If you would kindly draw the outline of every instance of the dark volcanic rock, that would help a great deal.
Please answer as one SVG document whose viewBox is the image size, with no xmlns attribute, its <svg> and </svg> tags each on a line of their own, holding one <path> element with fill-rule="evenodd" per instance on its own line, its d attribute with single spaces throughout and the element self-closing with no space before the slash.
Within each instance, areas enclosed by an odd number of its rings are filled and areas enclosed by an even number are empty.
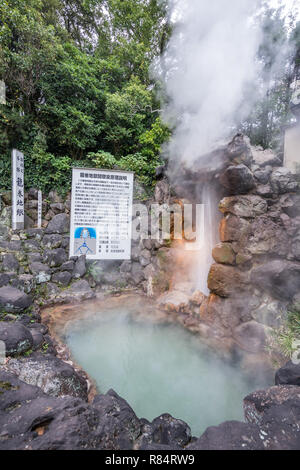
<svg viewBox="0 0 300 470">
<path fill-rule="evenodd" d="M 221 184 L 227 189 L 229 190 L 230 194 L 245 194 L 251 190 L 255 187 L 255 181 L 252 173 L 246 165 L 240 164 L 242 165 L 229 166 L 221 177 L 220 180 Z"/>
<path fill-rule="evenodd" d="M 0 287 L 2 287 L 8 285 L 10 281 L 15 275 L 15 273 L 0 273 Z"/>
<path fill-rule="evenodd" d="M 49 249 L 52 249 L 59 248 L 62 242 L 62 235 L 58 234 L 48 234 L 50 235 L 46 235 L 43 237 L 42 244 L 43 246 Z"/>
<path fill-rule="evenodd" d="M 98 436 L 101 441 L 101 448 L 109 450 L 110 449 L 132 449 L 134 441 L 137 439 L 140 434 L 140 422 L 129 404 L 111 389 L 104 395 L 100 395 L 96 396 L 93 402 L 93 407 L 97 409 L 99 413 L 99 425 L 97 431 Z"/>
<path fill-rule="evenodd" d="M 233 336 L 235 340 L 242 349 L 249 352 L 254 353 L 262 352 L 265 350 L 266 342 L 266 330 L 263 324 L 253 321 L 243 323 L 237 327 L 234 331 Z"/>
<path fill-rule="evenodd" d="M 56 298 L 59 302 L 68 303 L 66 302 L 74 303 L 74 302 L 93 298 L 96 296 L 95 292 L 89 285 L 88 281 L 84 280 L 79 280 L 71 284 L 71 286 L 57 295 Z"/>
<path fill-rule="evenodd" d="M 261 450 L 264 448 L 259 432 L 259 427 L 255 424 L 248 424 L 236 421 L 228 421 L 216 426 L 207 428 L 207 429 L 201 437 L 187 447 L 187 450 Z"/>
<path fill-rule="evenodd" d="M 52 233 L 56 233 L 60 234 L 69 232 L 69 228 L 70 220 L 68 215 L 63 213 L 64 214 L 59 214 L 55 215 L 49 223 L 45 231 L 45 233 L 49 234 Z"/>
<path fill-rule="evenodd" d="M 294 406 L 297 411 L 292 422 L 295 422 L 296 418 L 300 419 L 300 391 L 299 387 L 291 385 L 281 385 L 268 388 L 270 389 L 264 390 L 256 391 L 244 398 L 244 408 L 245 416 L 248 422 L 262 425 L 264 418 L 264 413 L 270 409 L 289 404 L 291 408 L 290 412 Z"/>
<path fill-rule="evenodd" d="M 280 299 L 291 300 L 295 294 L 297 294 L 300 290 L 300 263 L 294 263 L 281 260 L 273 260 L 252 270 L 251 275 L 251 282 L 258 287 L 269 290 L 274 296 Z"/>
<path fill-rule="evenodd" d="M 281 167 L 273 171 L 273 172 L 270 178 L 271 185 L 274 192 L 277 193 L 282 194 L 295 191 L 298 187 L 298 183 L 295 181 L 295 177 L 294 176 L 287 168 Z"/>
<path fill-rule="evenodd" d="M 229 144 L 226 149 L 226 153 L 230 161 L 237 164 L 244 164 L 250 166 L 253 160 L 253 158 L 249 142 L 249 139 L 241 134 L 237 134 Z"/>
<path fill-rule="evenodd" d="M 51 278 L 51 269 L 45 264 L 36 261 L 32 263 L 31 263 L 29 267 L 30 270 L 33 275 L 35 275 L 36 282 L 39 284 L 44 283 L 50 280 Z"/>
<path fill-rule="evenodd" d="M 19 263 L 14 255 L 10 253 L 3 255 L 2 264 L 1 262 L 2 269 L 3 271 L 12 272 L 17 272 L 19 268 Z"/>
<path fill-rule="evenodd" d="M 73 271 L 73 277 L 75 278 L 79 278 L 84 276 L 86 272 L 86 259 L 85 255 L 81 255 L 83 256 L 79 256 L 75 263 L 75 265 Z"/>
<path fill-rule="evenodd" d="M 259 196 L 253 195 L 243 195 L 241 196 L 236 196 L 226 197 L 222 199 L 219 205 L 219 208 L 222 213 L 226 214 L 230 213 L 239 217 L 249 218 L 253 218 L 266 213 L 268 208 L 267 201 Z"/>
<path fill-rule="evenodd" d="M 75 264 L 73 260 L 69 260 L 62 264 L 61 269 L 63 271 L 67 271 L 72 273 L 74 268 L 74 264 Z"/>
<path fill-rule="evenodd" d="M 43 261 L 53 267 L 61 266 L 67 259 L 66 251 L 62 248 L 56 248 L 58 249 L 46 250 L 45 251 L 43 257 Z"/>
<path fill-rule="evenodd" d="M 219 229 L 220 237 L 221 242 L 225 242 L 240 241 L 246 236 L 249 230 L 250 226 L 249 222 L 244 219 L 235 216 L 231 214 L 229 214 L 221 220 Z"/>
<path fill-rule="evenodd" d="M 291 361 L 286 364 L 286 365 L 282 367 L 276 372 L 275 379 L 275 384 L 278 385 L 296 385 L 300 386 L 300 364 L 295 364 Z"/>
<path fill-rule="evenodd" d="M 57 397 L 67 395 L 80 398 L 87 401 L 87 382 L 75 371 L 73 367 L 60 359 L 49 355 L 44 355 L 40 353 L 35 353 L 28 358 L 11 359 L 6 366 L 7 371 L 15 374 L 23 381 L 30 385 L 39 386 L 46 394 Z"/>
<path fill-rule="evenodd" d="M 191 441 L 191 428 L 182 420 L 173 418 L 170 414 L 164 414 L 152 420 L 152 423 L 145 423 L 142 430 L 142 435 L 140 439 L 139 449 L 145 449 L 156 444 L 167 446 L 175 446 L 179 449 L 184 447 Z"/>
<path fill-rule="evenodd" d="M 17 277 L 11 280 L 11 286 L 16 288 L 28 294 L 29 293 L 31 292 L 35 285 L 35 283 L 34 276 L 30 274 L 22 274 Z"/>
<path fill-rule="evenodd" d="M 61 271 L 63 272 L 58 272 L 53 275 L 52 277 L 52 281 L 58 284 L 63 286 L 67 286 L 70 282 L 72 278 L 72 275 L 67 271 Z"/>
<path fill-rule="evenodd" d="M 19 312 L 27 308 L 32 304 L 32 300 L 30 296 L 19 290 L 13 287 L 9 286 L 4 286 L 0 288 L 0 311 L 4 310 L 8 312 Z"/>
<path fill-rule="evenodd" d="M 247 396 L 244 400 L 244 406 L 245 416 L 248 422 L 258 424 L 260 428 L 260 435 L 265 449 L 278 450 L 299 450 L 300 446 L 300 434 L 299 430 L 300 416 L 300 390 L 298 386 L 286 385 L 280 385 L 264 390 L 255 392 Z"/>
<path fill-rule="evenodd" d="M 0 340 L 5 343 L 6 351 L 6 356 L 11 356 L 23 353 L 29 350 L 33 345 L 33 339 L 30 330 L 20 323 L 18 322 L 4 322 L 0 322 Z"/>
</svg>

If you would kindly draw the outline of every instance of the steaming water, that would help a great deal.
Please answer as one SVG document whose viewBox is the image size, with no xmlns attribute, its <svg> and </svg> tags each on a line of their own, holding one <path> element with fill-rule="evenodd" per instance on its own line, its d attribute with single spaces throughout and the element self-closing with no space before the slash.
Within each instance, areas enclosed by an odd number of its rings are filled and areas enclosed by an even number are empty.
<svg viewBox="0 0 300 470">
<path fill-rule="evenodd" d="M 187 422 L 190 426 L 194 435 L 200 435 L 209 425 L 216 425 L 225 420 L 243 419 L 242 400 L 247 394 L 255 389 L 255 384 L 246 379 L 238 369 L 222 361 L 213 354 L 192 335 L 180 327 L 163 324 L 154 324 L 147 321 L 135 321 L 126 306 L 123 310 L 112 310 L 71 322 L 66 326 L 65 339 L 75 359 L 96 381 L 101 393 L 105 393 L 111 388 L 128 401 L 138 416 L 151 420 L 163 413 L 168 413 Z"/>
<path fill-rule="evenodd" d="M 212 250 L 219 240 L 218 233 L 218 226 L 220 218 L 220 214 L 218 211 L 217 197 L 214 190 L 207 184 L 202 187 L 200 198 L 204 207 L 203 221 L 204 225 L 203 242 L 203 248 L 197 253 L 196 270 L 194 278 L 197 280 L 195 287 L 207 296 L 210 292 L 207 285 L 207 279 L 211 266 L 214 262 L 212 255 Z"/>
</svg>

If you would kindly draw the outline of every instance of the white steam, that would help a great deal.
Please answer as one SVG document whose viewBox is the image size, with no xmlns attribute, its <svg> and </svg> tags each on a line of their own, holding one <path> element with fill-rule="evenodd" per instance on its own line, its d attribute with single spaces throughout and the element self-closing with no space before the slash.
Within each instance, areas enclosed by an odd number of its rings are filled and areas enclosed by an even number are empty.
<svg viewBox="0 0 300 470">
<path fill-rule="evenodd" d="M 165 84 L 168 101 L 163 113 L 163 119 L 175 126 L 175 131 L 167 150 L 168 156 L 191 164 L 197 157 L 208 152 L 218 141 L 228 137 L 237 117 L 241 117 L 249 111 L 249 100 L 244 100 L 244 94 L 248 85 L 254 81 L 257 75 L 257 65 L 256 56 L 261 37 L 259 28 L 254 25 L 253 16 L 261 0 L 169 0 L 175 27 L 167 49 L 160 63 L 161 76 Z"/>
</svg>

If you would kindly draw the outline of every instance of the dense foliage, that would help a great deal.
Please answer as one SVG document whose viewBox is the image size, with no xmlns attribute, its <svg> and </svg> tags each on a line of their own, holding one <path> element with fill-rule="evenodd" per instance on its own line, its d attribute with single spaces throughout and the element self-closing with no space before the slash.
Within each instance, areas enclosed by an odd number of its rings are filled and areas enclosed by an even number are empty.
<svg viewBox="0 0 300 470">
<path fill-rule="evenodd" d="M 159 149 L 170 133 L 159 117 L 154 84 L 149 77 L 149 66 L 155 56 L 161 53 L 169 33 L 169 28 L 166 18 L 166 2 L 158 0 L 4 0 L 0 6 L 0 78 L 6 83 L 6 105 L 0 106 L 0 155 L 1 187 L 10 185 L 10 153 L 12 146 L 21 150 L 26 154 L 25 185 L 44 189 L 68 187 L 72 166 L 87 166 L 96 165 L 134 170 L 144 183 L 151 184 L 155 168 L 159 163 Z"/>
<path fill-rule="evenodd" d="M 250 137 L 253 144 L 260 145 L 264 148 L 270 147 L 280 152 L 283 148 L 285 126 L 289 124 L 294 118 L 290 110 L 290 103 L 296 82 L 300 77 L 300 23 L 296 21 L 296 13 L 285 16 L 283 7 L 276 9 L 266 6 L 257 20 L 261 23 L 263 34 L 258 54 L 258 61 L 260 65 L 260 72 L 257 82 L 253 84 L 253 88 L 250 92 L 252 102 L 254 97 L 254 106 L 246 121 L 242 123 L 241 130 Z"/>
<path fill-rule="evenodd" d="M 0 105 L 0 189 L 10 187 L 10 153 L 13 146 L 25 152 L 25 187 L 36 186 L 44 190 L 55 188 L 65 191 L 69 186 L 72 166 L 94 166 L 117 167 L 134 171 L 143 183 L 152 185 L 155 167 L 160 163 L 160 147 L 170 136 L 170 130 L 161 122 L 156 89 L 159 85 L 151 78 L 150 65 L 164 50 L 170 34 L 168 0 L 2 0 L 0 6 L 0 79 L 6 83 L 6 105 Z M 279 10 L 265 9 L 258 20 L 263 22 L 264 40 L 259 51 L 262 73 L 255 87 L 256 105 L 246 121 L 239 128 L 250 136 L 253 143 L 268 147 L 280 148 L 283 126 L 290 121 L 289 105 L 291 92 L 291 84 L 299 75 L 300 28 L 292 17 L 289 24 Z"/>
</svg>

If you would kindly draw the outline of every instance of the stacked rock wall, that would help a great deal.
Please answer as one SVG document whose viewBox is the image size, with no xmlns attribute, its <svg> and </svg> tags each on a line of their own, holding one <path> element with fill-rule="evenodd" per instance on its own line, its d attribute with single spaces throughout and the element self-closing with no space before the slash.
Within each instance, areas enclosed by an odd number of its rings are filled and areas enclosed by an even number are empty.
<svg viewBox="0 0 300 470">
<path fill-rule="evenodd" d="M 259 346 L 258 337 L 264 338 L 264 326 L 271 327 L 277 326 L 282 322 L 300 290 L 300 255 L 299 251 L 300 225 L 300 200 L 299 185 L 295 176 L 282 166 L 279 158 L 271 151 L 250 147 L 248 140 L 238 134 L 223 153 L 227 161 L 227 166 L 218 176 L 220 187 L 224 189 L 226 195 L 220 202 L 219 209 L 223 215 L 219 228 L 220 242 L 212 251 L 215 262 L 212 266 L 208 278 L 208 284 L 211 294 L 201 309 L 202 317 L 215 322 L 224 332 L 232 335 L 243 348 L 254 352 Z"/>
</svg>

